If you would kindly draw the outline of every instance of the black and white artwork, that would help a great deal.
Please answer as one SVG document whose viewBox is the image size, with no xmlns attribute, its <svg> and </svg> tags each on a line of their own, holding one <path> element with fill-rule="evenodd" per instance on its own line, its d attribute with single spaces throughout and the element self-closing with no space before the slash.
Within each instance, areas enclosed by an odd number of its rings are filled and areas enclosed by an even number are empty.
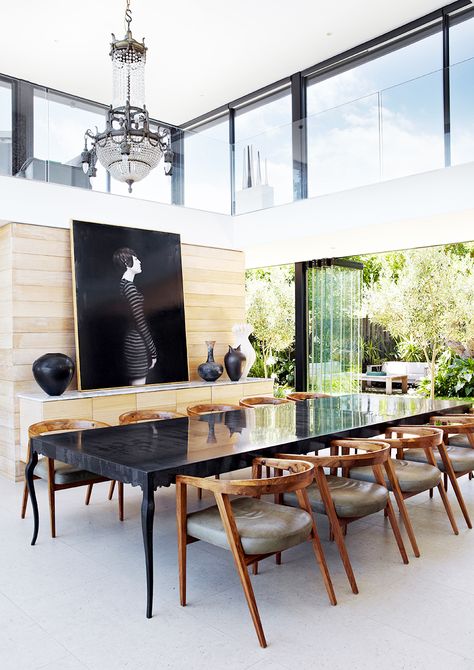
<svg viewBox="0 0 474 670">
<path fill-rule="evenodd" d="M 180 239 L 179 235 L 167 233 L 78 221 L 72 221 L 72 238 L 74 267 L 77 365 L 79 389 L 87 390 L 181 381 L 187 381 L 188 375 Z"/>
</svg>

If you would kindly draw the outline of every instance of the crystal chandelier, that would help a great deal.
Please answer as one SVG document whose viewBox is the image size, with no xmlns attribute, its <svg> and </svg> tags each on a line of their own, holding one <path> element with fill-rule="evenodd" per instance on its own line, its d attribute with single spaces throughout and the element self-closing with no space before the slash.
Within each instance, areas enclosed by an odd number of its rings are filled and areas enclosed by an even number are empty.
<svg viewBox="0 0 474 670">
<path fill-rule="evenodd" d="M 86 131 L 84 149 L 81 155 L 83 170 L 90 177 L 95 177 L 97 172 L 96 167 L 97 158 L 114 179 L 128 183 L 128 191 L 131 192 L 133 183 L 146 177 L 158 165 L 163 155 L 165 174 L 171 175 L 173 156 L 169 129 L 150 121 L 149 114 L 144 103 L 144 71 L 146 59 L 146 49 L 144 41 L 138 42 L 132 36 L 130 25 L 132 19 L 129 0 L 127 0 L 125 13 L 126 35 L 122 40 L 117 40 L 112 32 L 111 55 L 113 69 L 113 102 L 107 112 L 105 131 L 101 132 L 96 129 L 95 135 L 90 129 Z M 92 145 L 89 149 L 89 139 Z"/>
</svg>

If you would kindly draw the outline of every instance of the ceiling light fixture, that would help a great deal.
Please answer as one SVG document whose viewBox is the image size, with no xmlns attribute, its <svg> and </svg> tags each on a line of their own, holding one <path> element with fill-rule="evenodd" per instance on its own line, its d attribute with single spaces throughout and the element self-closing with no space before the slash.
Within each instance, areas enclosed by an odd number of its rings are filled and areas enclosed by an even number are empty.
<svg viewBox="0 0 474 670">
<path fill-rule="evenodd" d="M 110 53 L 113 67 L 113 102 L 107 112 L 105 131 L 99 132 L 96 126 L 95 135 L 90 129 L 86 130 L 84 149 L 81 155 L 81 160 L 84 172 L 91 178 L 97 175 L 96 165 L 97 158 L 114 179 L 128 183 L 128 191 L 131 192 L 133 183 L 146 177 L 158 165 L 163 155 L 165 174 L 171 175 L 172 169 L 173 153 L 171 149 L 171 138 L 169 129 L 151 121 L 144 100 L 144 71 L 146 59 L 146 49 L 144 40 L 140 43 L 133 38 L 130 28 L 131 19 L 130 0 L 126 0 L 125 22 L 126 26 L 126 36 L 121 40 L 116 39 L 113 33 Z M 89 139 L 92 145 L 89 149 Z"/>
</svg>

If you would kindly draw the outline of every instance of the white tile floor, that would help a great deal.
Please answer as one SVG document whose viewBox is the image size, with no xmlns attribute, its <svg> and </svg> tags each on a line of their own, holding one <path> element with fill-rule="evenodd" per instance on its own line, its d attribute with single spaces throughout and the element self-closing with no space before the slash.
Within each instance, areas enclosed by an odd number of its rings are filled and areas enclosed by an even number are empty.
<svg viewBox="0 0 474 670">
<path fill-rule="evenodd" d="M 474 530 L 469 532 L 453 499 L 461 535 L 454 537 L 438 497 L 417 496 L 409 503 L 423 556 L 404 567 L 383 514 L 352 525 L 347 540 L 361 594 L 352 596 L 334 544 L 328 544 L 326 520 L 317 517 L 339 605 L 330 607 L 309 544 L 287 552 L 282 566 L 276 566 L 271 558 L 264 562 L 253 582 L 269 647 L 260 650 L 229 553 L 197 542 L 189 547 L 187 608 L 178 605 L 174 489 L 161 489 L 156 493 L 155 542 L 155 603 L 153 619 L 145 620 L 145 580 L 140 518 L 140 490 L 126 487 L 126 520 L 122 525 L 117 518 L 117 501 L 107 502 L 107 485 L 96 485 L 90 507 L 83 506 L 85 488 L 57 493 L 57 539 L 50 539 L 45 483 L 36 483 L 42 521 L 37 547 L 30 547 L 32 524 L 30 509 L 26 521 L 19 519 L 21 487 L 0 479 L 0 670 L 100 670 L 215 669 L 236 670 L 341 669 L 474 670 Z M 462 478 L 462 488 L 474 519 L 474 483 Z"/>
</svg>

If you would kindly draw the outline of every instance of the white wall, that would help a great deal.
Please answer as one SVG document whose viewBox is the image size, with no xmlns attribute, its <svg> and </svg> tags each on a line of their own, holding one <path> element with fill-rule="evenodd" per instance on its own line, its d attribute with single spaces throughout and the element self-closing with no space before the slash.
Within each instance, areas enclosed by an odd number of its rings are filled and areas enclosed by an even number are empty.
<svg viewBox="0 0 474 670">
<path fill-rule="evenodd" d="M 70 219 L 75 219 L 180 233 L 183 243 L 245 250 L 247 268 L 327 257 L 333 257 L 474 240 L 474 162 L 451 168 L 421 174 L 297 202 L 235 217 L 58 185 L 0 176 L 0 220 L 68 228 Z"/>
<path fill-rule="evenodd" d="M 78 188 L 11 177 L 0 177 L 0 222 L 14 222 L 56 227 L 68 228 L 72 219 L 104 223 L 177 233 L 181 233 L 181 242 L 186 243 L 233 249 L 233 229 L 232 220 L 230 216 L 110 194 L 86 190 Z"/>
<path fill-rule="evenodd" d="M 234 217 L 235 243 L 245 251 L 247 267 L 255 267 L 327 257 L 332 257 L 474 240 L 474 162 L 464 165 L 434 171 L 306 200 Z"/>
</svg>

